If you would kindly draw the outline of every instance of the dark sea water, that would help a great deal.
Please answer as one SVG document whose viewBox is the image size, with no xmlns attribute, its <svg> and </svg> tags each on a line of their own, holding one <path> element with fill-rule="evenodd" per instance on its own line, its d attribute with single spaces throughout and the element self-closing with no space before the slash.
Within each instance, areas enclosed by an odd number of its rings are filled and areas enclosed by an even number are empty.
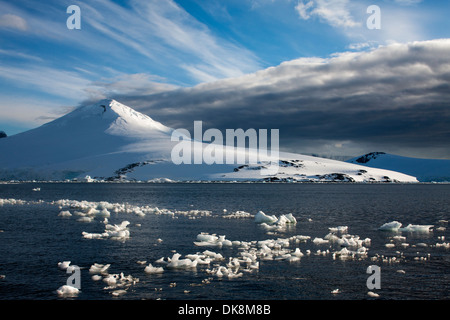
<svg viewBox="0 0 450 320">
<path fill-rule="evenodd" d="M 58 268 L 58 262 L 69 261 L 80 268 L 81 290 L 74 300 L 131 300 L 152 299 L 175 300 L 229 300 L 354 300 L 373 299 L 406 300 L 410 299 L 433 300 L 450 299 L 450 249 L 435 244 L 448 243 L 450 236 L 446 221 L 450 220 L 450 184 L 421 184 L 413 185 L 391 184 L 140 184 L 25 183 L 21 184 L 0 184 L 0 199 L 21 199 L 25 203 L 0 205 L 0 300 L 42 300 L 65 299 L 56 295 L 56 290 L 65 284 L 70 275 Z M 305 254 L 299 261 L 273 260 L 259 260 L 259 268 L 232 279 L 218 277 L 207 272 L 219 264 L 225 265 L 230 257 L 237 257 L 242 250 L 238 247 L 207 248 L 195 246 L 196 236 L 201 232 L 227 236 L 225 239 L 252 242 L 269 239 L 288 238 L 298 235 L 310 236 L 310 240 L 300 243 L 291 242 L 287 250 L 298 248 Z M 89 223 L 77 221 L 77 217 L 58 217 L 62 209 L 50 203 L 61 199 L 95 202 L 124 203 L 136 206 L 147 206 L 176 211 L 201 210 L 211 211 L 208 216 L 152 214 L 141 216 L 131 213 L 111 213 L 109 223 L 118 224 L 125 220 L 129 221 L 130 238 L 124 241 L 105 239 L 84 239 L 81 232 L 103 232 L 104 225 L 99 218 Z M 351 259 L 333 259 L 332 252 L 340 249 L 327 244 L 317 245 L 312 240 L 317 237 L 324 238 L 329 232 L 329 227 L 348 226 L 348 234 L 371 239 L 367 257 Z M 165 269 L 162 274 L 146 274 L 143 269 L 149 264 L 161 266 L 154 262 L 162 257 L 172 257 L 175 251 L 183 256 L 207 250 L 223 254 L 225 261 L 199 266 L 194 269 Z M 227 219 L 222 216 L 236 211 L 245 211 L 254 215 L 259 211 L 272 215 L 293 214 L 297 221 L 296 225 L 274 233 L 269 232 L 256 223 L 253 218 Z M 127 286 L 124 293 L 116 297 L 103 281 L 94 281 L 88 268 L 95 263 L 111 264 L 108 273 L 129 275 L 140 280 Z M 408 232 L 393 233 L 377 230 L 382 224 L 396 220 L 403 224 L 434 225 L 431 233 Z M 381 289 L 368 290 L 366 282 L 370 275 L 366 271 L 371 264 L 381 267 Z M 379 294 L 377 299 L 368 295 L 369 291 Z M 385 247 L 386 243 L 395 243 L 394 248 Z M 401 240 L 394 240 L 394 236 L 406 237 Z M 327 250 L 331 253 L 316 254 Z M 137 261 L 148 261 L 144 265 Z"/>
</svg>

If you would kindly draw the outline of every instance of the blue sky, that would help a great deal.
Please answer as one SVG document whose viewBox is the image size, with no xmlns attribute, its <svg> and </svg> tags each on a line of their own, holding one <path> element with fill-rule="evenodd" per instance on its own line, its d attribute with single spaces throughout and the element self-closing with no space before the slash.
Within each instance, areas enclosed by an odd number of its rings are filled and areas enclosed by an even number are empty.
<svg viewBox="0 0 450 320">
<path fill-rule="evenodd" d="M 328 63 L 332 58 L 351 53 L 365 53 L 383 46 L 445 38 L 449 38 L 450 23 L 448 17 L 450 13 L 450 3 L 446 1 L 414 0 L 215 0 L 139 0 L 47 1 L 16 0 L 0 2 L 0 129 L 11 135 L 40 125 L 64 114 L 81 103 L 107 97 L 121 97 L 124 102 L 135 102 L 130 106 L 167 121 L 167 115 L 162 112 L 164 100 L 158 100 L 159 109 L 151 108 L 145 101 L 160 99 L 189 90 L 197 92 L 205 88 L 222 86 L 225 80 L 241 79 L 301 58 L 304 63 Z M 69 30 L 66 25 L 68 5 L 79 5 L 81 12 L 81 30 Z M 381 30 L 370 30 L 365 23 L 370 15 L 366 11 L 370 5 L 377 5 L 381 10 Z M 330 145 L 334 146 L 329 152 L 339 153 L 335 146 L 345 145 L 348 138 L 343 137 L 331 143 L 324 142 L 321 147 L 323 152 Z M 357 152 L 362 149 L 348 147 L 346 153 Z M 446 152 L 435 151 L 436 156 L 447 157 Z M 443 149 L 444 138 L 436 148 Z M 281 121 L 276 125 L 282 129 L 285 122 Z M 258 125 L 269 127 L 262 120 Z M 446 139 L 448 133 L 440 131 Z M 311 151 L 304 145 L 304 151 Z M 237 127 L 245 125 L 238 122 Z"/>
</svg>

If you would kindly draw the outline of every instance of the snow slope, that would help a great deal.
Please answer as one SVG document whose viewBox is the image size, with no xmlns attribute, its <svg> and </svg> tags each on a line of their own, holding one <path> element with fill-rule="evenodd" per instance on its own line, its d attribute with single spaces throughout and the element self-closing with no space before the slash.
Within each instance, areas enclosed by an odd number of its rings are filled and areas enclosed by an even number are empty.
<svg viewBox="0 0 450 320">
<path fill-rule="evenodd" d="M 421 182 L 429 182 L 433 181 L 438 182 L 450 181 L 450 160 L 432 159 L 425 159 L 406 157 L 391 154 L 387 154 L 383 152 L 374 152 L 348 160 L 349 163 L 360 164 L 368 167 L 392 170 L 415 176 Z"/>
<path fill-rule="evenodd" d="M 35 129 L 0 140 L 0 180 L 62 180 L 89 177 L 105 180 L 116 180 L 121 179 L 146 181 L 152 179 L 165 178 L 178 181 L 189 180 L 232 180 L 307 181 L 408 182 L 417 182 L 415 177 L 388 170 L 374 169 L 339 161 L 289 153 L 279 153 L 279 169 L 277 173 L 268 173 L 263 170 L 268 166 L 266 162 L 250 165 L 245 163 L 237 164 L 174 164 L 171 159 L 171 153 L 175 145 L 179 145 L 180 141 L 170 141 L 174 130 L 114 100 L 103 100 L 95 104 L 81 107 L 64 116 Z M 253 152 L 243 149 L 235 148 L 232 153 Z M 210 144 L 201 144 L 200 152 Z M 182 142 L 192 145 L 191 140 Z"/>
</svg>

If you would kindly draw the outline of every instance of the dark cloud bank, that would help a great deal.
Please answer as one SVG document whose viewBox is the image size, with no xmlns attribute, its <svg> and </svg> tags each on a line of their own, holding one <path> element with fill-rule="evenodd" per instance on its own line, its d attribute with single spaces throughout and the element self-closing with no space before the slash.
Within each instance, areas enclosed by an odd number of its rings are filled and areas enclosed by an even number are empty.
<svg viewBox="0 0 450 320">
<path fill-rule="evenodd" d="M 318 58 L 301 58 L 248 75 L 198 85 L 191 88 L 184 88 L 147 95 L 121 93 L 112 97 L 172 127 L 192 130 L 194 120 L 202 120 L 205 128 L 232 129 L 241 128 L 245 129 L 252 128 L 280 129 L 280 146 L 282 150 L 295 152 L 353 156 L 372 151 L 383 151 L 408 156 L 432 158 L 450 158 L 450 38 L 430 41 L 383 46 L 368 52 L 349 52 L 335 55 L 326 59 Z"/>
</svg>

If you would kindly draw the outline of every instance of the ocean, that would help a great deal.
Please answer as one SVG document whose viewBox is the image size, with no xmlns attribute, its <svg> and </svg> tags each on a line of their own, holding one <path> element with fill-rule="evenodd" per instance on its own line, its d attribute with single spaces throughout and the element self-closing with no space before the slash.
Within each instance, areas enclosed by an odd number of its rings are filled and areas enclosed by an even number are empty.
<svg viewBox="0 0 450 320">
<path fill-rule="evenodd" d="M 5 300 L 322 300 L 435 300 L 450 299 L 450 258 L 448 221 L 450 217 L 450 184 L 357 184 L 335 183 L 323 184 L 231 183 L 0 183 L 0 299 Z M 58 289 L 70 282 L 80 289 L 73 295 L 58 294 Z M 395 221 L 401 223 L 401 228 L 393 231 L 379 230 L 382 225 Z M 57 264 L 65 261 L 78 268 L 68 271 Z M 258 223 L 255 217 L 272 217 L 273 223 Z M 104 273 L 92 271 L 93 264 L 105 266 Z M 160 273 L 145 272 L 148 265 L 159 269 Z M 284 223 L 289 216 L 295 217 L 295 223 Z M 126 232 L 112 234 L 112 229 Z M 375 266 L 379 272 L 372 273 Z"/>
</svg>

